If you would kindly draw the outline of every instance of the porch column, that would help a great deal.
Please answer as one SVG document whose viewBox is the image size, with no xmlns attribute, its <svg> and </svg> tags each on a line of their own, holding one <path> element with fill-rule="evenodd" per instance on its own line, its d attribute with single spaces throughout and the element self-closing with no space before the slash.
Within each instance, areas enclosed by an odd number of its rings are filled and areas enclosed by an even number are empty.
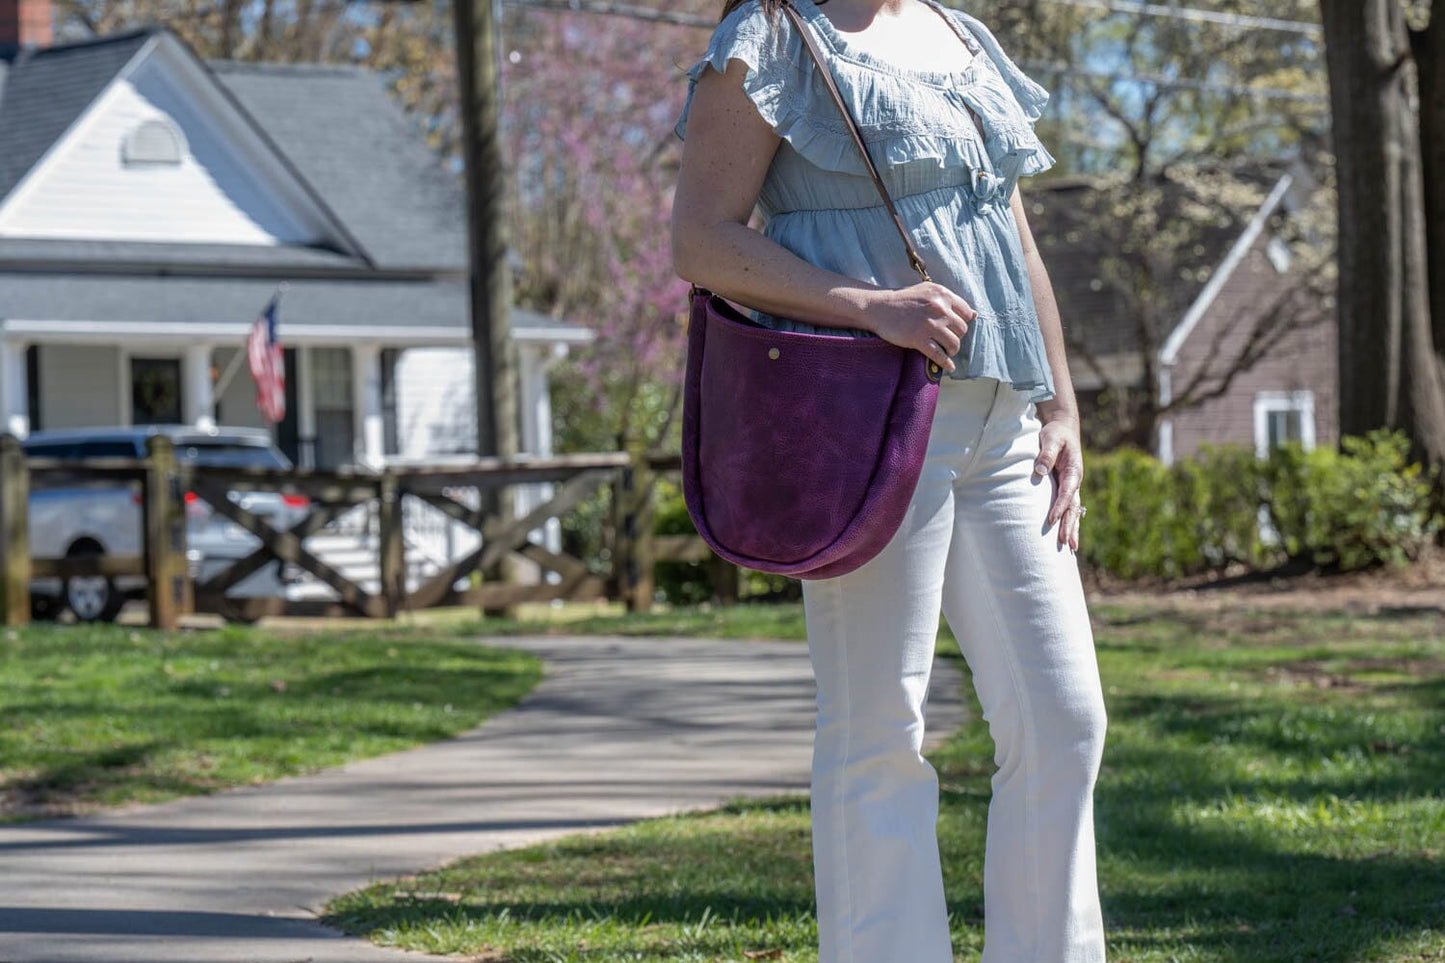
<svg viewBox="0 0 1445 963">
<path fill-rule="evenodd" d="M 553 455 L 553 422 L 550 395 L 549 372 L 552 366 L 567 355 L 567 346 L 563 344 L 542 345 L 524 342 L 519 345 L 519 389 L 521 397 L 521 450 L 526 453 L 541 456 Z M 553 483 L 543 482 L 530 485 L 517 486 L 516 514 L 520 516 L 551 498 L 555 489 Z M 556 553 L 561 550 L 561 531 L 559 519 L 547 519 L 541 529 L 532 531 L 532 538 Z M 554 573 L 550 580 L 557 581 Z"/>
<path fill-rule="evenodd" d="M 26 362 L 27 342 L 13 340 L 0 336 L 0 421 L 4 430 L 21 438 L 27 437 L 29 430 L 28 393 Z"/>
<path fill-rule="evenodd" d="M 182 393 L 184 405 L 183 420 L 199 429 L 210 429 L 216 427 L 214 387 L 211 375 L 212 344 L 204 343 L 187 345 L 183 362 L 186 388 Z"/>
<path fill-rule="evenodd" d="M 299 439 L 299 467 L 305 469 L 315 469 L 317 444 L 316 410 L 313 387 L 313 379 L 310 346 L 304 343 L 296 346 L 296 372 L 288 372 L 288 377 L 296 378 L 297 398 L 297 423 Z"/>
<path fill-rule="evenodd" d="M 381 382 L 379 361 L 380 346 L 375 343 L 359 343 L 352 345 L 353 375 L 353 396 L 358 444 L 358 461 L 368 467 L 380 468 L 385 461 Z"/>
</svg>

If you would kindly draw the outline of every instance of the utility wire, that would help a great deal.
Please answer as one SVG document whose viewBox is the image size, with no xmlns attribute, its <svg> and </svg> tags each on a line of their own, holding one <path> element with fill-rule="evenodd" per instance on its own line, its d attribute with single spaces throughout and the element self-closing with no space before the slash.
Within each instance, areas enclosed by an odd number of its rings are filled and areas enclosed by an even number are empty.
<svg viewBox="0 0 1445 963">
<path fill-rule="evenodd" d="M 1121 13 L 1130 13 L 1200 22 L 1209 22 L 1231 27 L 1291 32 L 1322 37 L 1322 26 L 1314 23 L 1276 18 L 1226 13 L 1173 5 L 1143 2 L 1139 0 L 1044 0 L 1051 3 L 1111 11 Z"/>
<path fill-rule="evenodd" d="M 1023 69 L 1099 79 L 1140 82 L 1166 89 L 1187 89 L 1224 92 L 1245 96 L 1319 103 L 1328 101 L 1323 95 L 1309 94 L 1285 89 L 1256 87 L 1141 74 L 1129 74 L 1081 68 L 1061 63 L 1023 59 L 1017 61 Z M 581 12 L 710 29 L 717 26 L 715 19 L 698 15 L 670 12 L 633 4 L 610 2 L 606 0 L 501 0 L 508 6 L 569 12 Z M 1083 6 L 1111 6 L 1128 7 L 1157 5 L 1136 4 L 1126 0 L 1046 0 L 1055 3 L 1066 3 Z"/>
<path fill-rule="evenodd" d="M 1044 0 L 1051 3 L 1121 13 L 1129 13 L 1207 23 L 1237 28 L 1271 30 L 1317 36 L 1322 36 L 1322 26 L 1310 22 L 1228 13 L 1132 0 Z M 708 16 L 670 12 L 633 4 L 606 2 L 602 0 L 502 0 L 507 5 L 571 11 L 581 11 L 628 16 L 638 19 L 709 28 L 716 26 L 716 19 Z"/>
</svg>

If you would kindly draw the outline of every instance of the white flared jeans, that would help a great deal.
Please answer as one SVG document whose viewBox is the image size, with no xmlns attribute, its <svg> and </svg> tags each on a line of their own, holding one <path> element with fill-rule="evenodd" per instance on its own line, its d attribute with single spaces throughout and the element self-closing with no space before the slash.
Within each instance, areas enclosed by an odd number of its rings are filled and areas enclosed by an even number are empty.
<svg viewBox="0 0 1445 963">
<path fill-rule="evenodd" d="M 984 855 L 985 939 L 982 963 L 1097 963 L 1105 957 L 1096 875 L 1092 796 L 1107 725 L 1093 641 L 1076 557 L 1045 521 L 1056 483 L 1033 475 L 1041 425 L 1026 394 L 994 379 L 943 380 L 921 478 L 901 528 L 880 554 L 847 576 L 803 582 L 808 641 L 818 692 L 811 797 L 821 963 L 949 963 L 953 960 L 936 828 L 940 790 L 935 769 L 921 754 L 925 702 L 941 610 L 963 650 L 996 751 Z"/>
</svg>

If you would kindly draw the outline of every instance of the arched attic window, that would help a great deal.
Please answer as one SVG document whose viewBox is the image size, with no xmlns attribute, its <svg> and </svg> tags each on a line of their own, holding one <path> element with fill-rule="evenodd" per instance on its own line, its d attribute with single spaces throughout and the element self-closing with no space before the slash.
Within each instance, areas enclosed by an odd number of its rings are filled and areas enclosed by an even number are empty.
<svg viewBox="0 0 1445 963">
<path fill-rule="evenodd" d="M 169 121 L 157 117 L 143 121 L 130 130 L 123 139 L 121 149 L 122 162 L 127 166 L 180 165 L 185 150 L 182 133 Z"/>
</svg>

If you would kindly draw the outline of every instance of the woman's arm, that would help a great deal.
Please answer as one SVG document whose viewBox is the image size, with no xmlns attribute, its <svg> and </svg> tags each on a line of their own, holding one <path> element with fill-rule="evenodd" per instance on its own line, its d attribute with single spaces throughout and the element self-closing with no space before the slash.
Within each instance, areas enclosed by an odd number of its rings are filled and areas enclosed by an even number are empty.
<svg viewBox="0 0 1445 963">
<path fill-rule="evenodd" d="M 873 332 L 894 343 L 922 351 L 949 371 L 974 312 L 964 299 L 938 283 L 921 283 L 899 290 L 888 289 L 817 267 L 746 225 L 780 140 L 742 89 L 747 65 L 733 58 L 724 74 L 705 69 L 694 91 L 672 213 L 671 247 L 674 270 L 683 278 L 740 303 L 772 314 L 830 326 L 849 326 Z"/>
<path fill-rule="evenodd" d="M 1020 193 L 1016 186 L 1010 202 L 1018 229 L 1040 326 L 1055 387 L 1054 397 L 1035 406 L 1044 425 L 1035 471 L 1039 476 L 1055 470 L 1058 483 L 1047 521 L 1051 525 L 1063 515 L 1058 534 L 1061 545 L 1066 541 L 1077 552 L 1079 514 L 1075 511 L 1064 512 L 1073 504 L 1082 479 L 1083 467 L 1080 437 L 1080 416 L 1067 364 L 1060 312 L 1050 280 L 1029 226 Z"/>
</svg>

